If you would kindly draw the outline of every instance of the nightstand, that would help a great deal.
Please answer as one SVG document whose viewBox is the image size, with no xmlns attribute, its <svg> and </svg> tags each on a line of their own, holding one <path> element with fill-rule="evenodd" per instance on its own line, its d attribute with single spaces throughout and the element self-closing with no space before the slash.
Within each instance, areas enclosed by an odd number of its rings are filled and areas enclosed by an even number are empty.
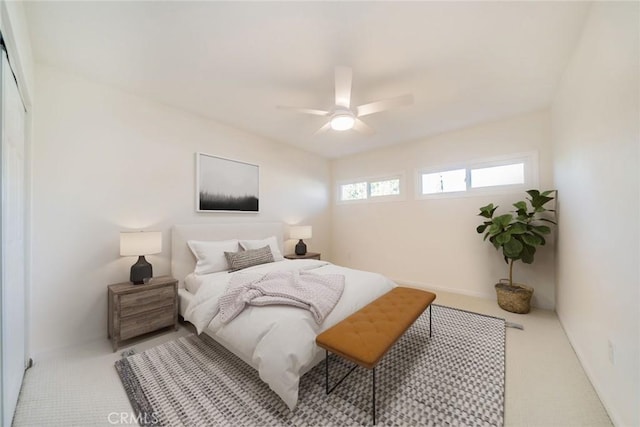
<svg viewBox="0 0 640 427">
<path fill-rule="evenodd" d="M 315 259 L 320 260 L 321 258 L 321 254 L 319 253 L 308 252 L 304 255 L 288 254 L 283 257 L 285 258 L 294 260 L 295 259 Z"/>
<path fill-rule="evenodd" d="M 178 330 L 178 281 L 170 276 L 153 277 L 148 283 L 138 285 L 128 282 L 108 285 L 108 335 L 111 340 L 114 353 L 118 348 L 119 344 L 125 340 L 172 325 Z"/>
</svg>

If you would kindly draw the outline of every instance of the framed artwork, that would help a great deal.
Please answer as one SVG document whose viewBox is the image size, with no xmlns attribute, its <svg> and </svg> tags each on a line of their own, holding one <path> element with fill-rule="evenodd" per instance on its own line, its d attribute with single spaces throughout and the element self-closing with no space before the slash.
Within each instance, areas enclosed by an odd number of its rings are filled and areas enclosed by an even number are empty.
<svg viewBox="0 0 640 427">
<path fill-rule="evenodd" d="M 202 153 L 196 153 L 196 212 L 241 212 L 254 213 L 259 212 L 259 166 L 243 162 L 218 157 Z"/>
</svg>

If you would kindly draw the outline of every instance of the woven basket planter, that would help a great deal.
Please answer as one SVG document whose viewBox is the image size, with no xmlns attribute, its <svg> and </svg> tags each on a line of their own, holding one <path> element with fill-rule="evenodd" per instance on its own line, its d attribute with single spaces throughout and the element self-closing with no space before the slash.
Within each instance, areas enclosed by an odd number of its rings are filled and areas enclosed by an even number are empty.
<svg viewBox="0 0 640 427">
<path fill-rule="evenodd" d="M 498 304 L 501 308 L 512 313 L 525 314 L 530 311 L 530 302 L 534 289 L 525 285 L 513 283 L 513 285 L 510 285 L 502 281 L 495 286 Z"/>
</svg>

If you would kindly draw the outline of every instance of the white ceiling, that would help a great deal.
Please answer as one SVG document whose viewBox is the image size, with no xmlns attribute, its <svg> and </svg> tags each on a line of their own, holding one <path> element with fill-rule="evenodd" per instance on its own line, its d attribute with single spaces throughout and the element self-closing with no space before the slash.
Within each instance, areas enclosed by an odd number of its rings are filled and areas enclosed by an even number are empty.
<svg viewBox="0 0 640 427">
<path fill-rule="evenodd" d="M 36 62 L 53 65 L 161 102 L 194 112 L 271 139 L 291 144 L 327 157 L 337 157 L 391 144 L 415 140 L 443 132 L 547 107 L 578 38 L 590 4 L 585 2 L 139 2 L 46 2 L 27 2 L 26 8 Z M 353 67 L 352 106 L 412 92 L 415 104 L 362 118 L 377 131 L 373 136 L 362 136 L 353 131 L 312 134 L 325 123 L 325 118 L 276 109 L 281 105 L 328 109 L 333 106 L 333 75 L 336 64 Z"/>
</svg>

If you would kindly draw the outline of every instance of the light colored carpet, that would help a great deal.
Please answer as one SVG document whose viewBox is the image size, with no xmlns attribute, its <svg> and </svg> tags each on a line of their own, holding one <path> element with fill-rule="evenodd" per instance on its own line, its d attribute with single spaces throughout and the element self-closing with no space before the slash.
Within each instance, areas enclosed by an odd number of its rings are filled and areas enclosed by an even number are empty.
<svg viewBox="0 0 640 427">
<path fill-rule="evenodd" d="M 341 426 L 369 425 L 372 421 L 371 371 L 359 367 L 327 397 L 325 390 L 325 364 L 321 363 L 300 379 L 298 406 L 291 412 L 259 377 L 256 371 L 212 340 L 190 335 L 115 362 L 140 423 L 176 426 L 205 425 L 278 426 L 284 425 Z M 439 306 L 432 306 L 434 331 L 430 338 L 428 309 L 391 349 L 376 367 L 376 418 L 378 425 L 424 426 L 429 425 L 503 426 L 505 321 L 501 319 Z M 336 356 L 330 356 L 330 384 L 336 384 L 353 365 Z"/>
<path fill-rule="evenodd" d="M 525 331 L 507 328 L 505 415 L 505 426 L 612 426 L 607 413 L 581 367 L 555 314 L 550 311 L 533 309 L 528 315 L 516 315 L 501 310 L 494 301 L 438 291 L 437 303 L 499 317 L 524 325 Z M 113 365 L 120 357 L 120 352 L 113 353 L 105 331 L 105 338 L 35 360 L 35 365 L 27 371 L 14 421 L 14 426 L 111 426 L 114 417 L 129 417 L 120 424 L 136 424 L 125 422 L 133 417 L 132 408 Z M 177 332 L 162 332 L 135 340 L 128 346 L 140 352 L 176 338 L 190 334 L 190 330 L 183 327 Z"/>
</svg>

